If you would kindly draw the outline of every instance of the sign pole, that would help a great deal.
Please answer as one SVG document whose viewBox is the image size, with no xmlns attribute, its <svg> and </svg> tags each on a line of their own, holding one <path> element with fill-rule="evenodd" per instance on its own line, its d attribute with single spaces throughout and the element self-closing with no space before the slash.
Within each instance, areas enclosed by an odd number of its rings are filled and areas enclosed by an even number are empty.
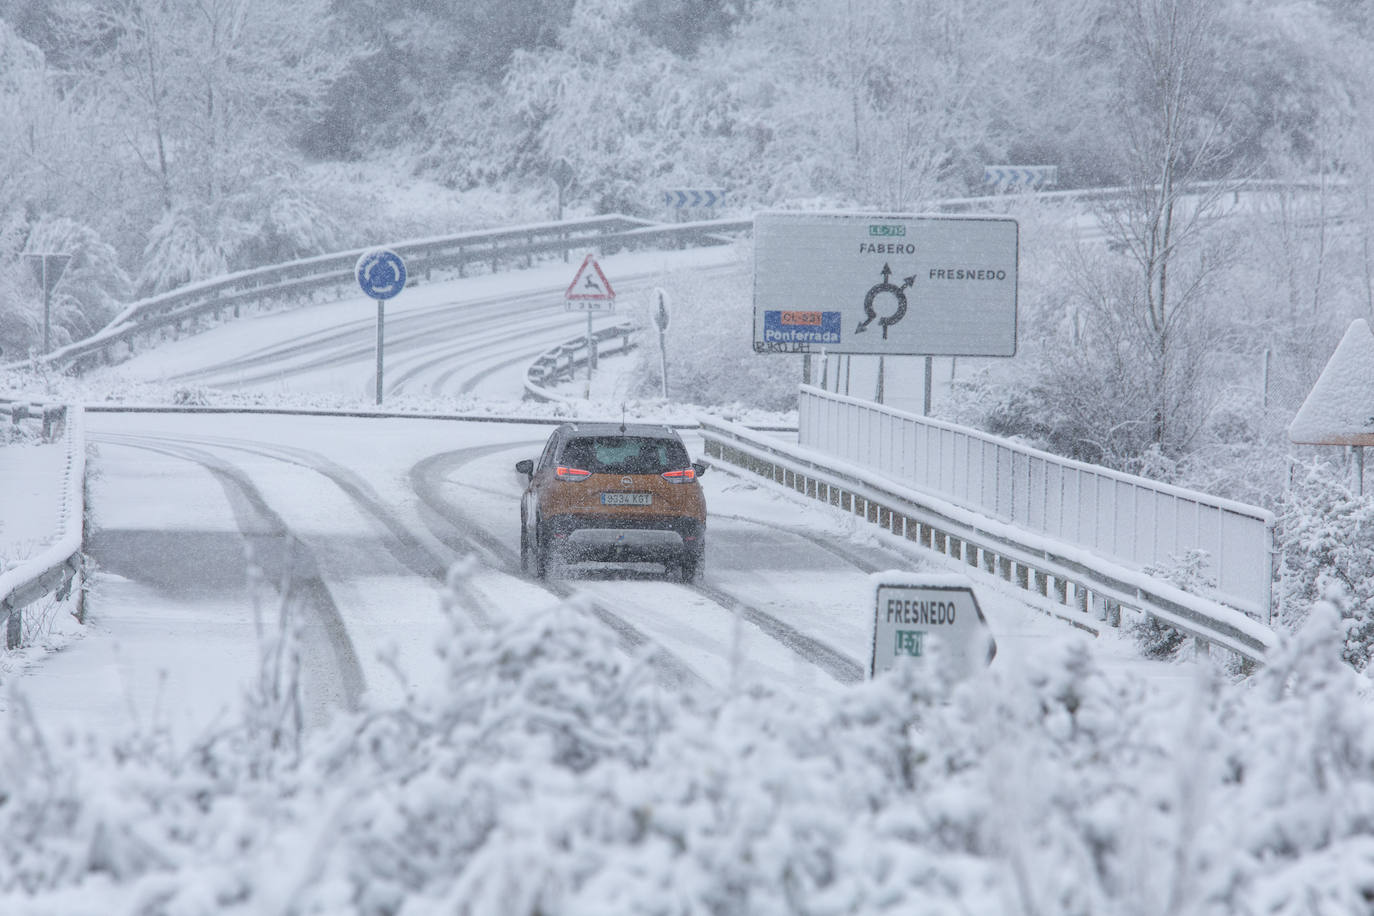
<svg viewBox="0 0 1374 916">
<path fill-rule="evenodd" d="M 923 412 L 923 416 L 929 416 L 931 411 L 932 395 L 933 358 L 926 355 L 924 367 L 924 389 Z"/>
<path fill-rule="evenodd" d="M 27 253 L 23 256 L 29 263 L 34 273 L 34 277 L 43 288 L 43 350 L 45 354 L 51 350 L 51 292 L 62 276 L 73 255 L 62 253 Z"/>
<path fill-rule="evenodd" d="M 586 347 L 587 351 L 587 383 L 586 398 L 590 401 L 590 389 L 592 377 L 593 329 L 592 311 L 588 308 L 587 313 Z"/>
<path fill-rule="evenodd" d="M 604 307 L 613 312 L 615 295 L 613 288 L 593 256 L 590 252 L 585 257 L 564 295 L 566 310 L 574 310 L 581 308 L 587 310 L 586 349 L 587 367 L 585 397 L 590 400 L 591 383 L 596 354 L 593 332 L 593 310 Z"/>
<path fill-rule="evenodd" d="M 665 335 L 669 320 L 667 293 L 661 288 L 654 288 L 654 295 L 657 306 L 654 312 L 654 319 L 659 331 L 661 366 L 661 385 L 662 397 L 666 400 L 668 396 L 668 378 L 666 354 L 666 340 Z"/>
<path fill-rule="evenodd" d="M 41 260 L 42 283 L 44 294 L 44 322 L 43 353 L 47 354 L 50 350 L 50 285 L 48 281 L 48 259 L 45 254 Z"/>
<path fill-rule="evenodd" d="M 383 360 L 384 338 L 384 299 L 377 299 L 377 320 L 376 329 L 377 333 L 376 348 L 376 404 L 380 406 L 383 402 Z"/>
<path fill-rule="evenodd" d="M 375 400 L 379 407 L 383 402 L 384 382 L 383 371 L 384 336 L 384 301 L 397 295 L 406 286 L 406 272 L 404 261 L 394 252 L 383 248 L 361 254 L 356 266 L 356 275 L 360 286 L 365 294 L 376 301 L 377 309 L 376 340 Z"/>
</svg>

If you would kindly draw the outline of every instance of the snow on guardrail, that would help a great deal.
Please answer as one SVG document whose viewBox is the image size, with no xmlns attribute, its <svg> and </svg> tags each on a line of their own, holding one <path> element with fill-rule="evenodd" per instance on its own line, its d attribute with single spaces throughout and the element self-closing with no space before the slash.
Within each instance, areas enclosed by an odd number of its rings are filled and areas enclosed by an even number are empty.
<svg viewBox="0 0 1374 916">
<path fill-rule="evenodd" d="M 179 330 L 208 314 L 218 316 L 227 310 L 237 316 L 243 307 L 277 299 L 308 299 L 323 292 L 340 298 L 355 293 L 354 267 L 365 248 L 250 270 L 192 284 L 129 305 L 98 333 L 32 360 L 14 363 L 4 368 L 21 369 L 34 364 L 80 372 L 97 364 L 116 362 L 133 349 L 137 339 L 159 336 L 169 327 Z M 484 265 L 496 270 L 506 263 L 532 266 L 535 257 L 593 249 L 606 253 L 622 249 L 668 246 L 679 247 L 729 244 L 732 234 L 750 230 L 753 220 L 716 220 L 668 225 L 625 216 L 611 215 L 581 220 L 545 223 L 388 244 L 389 248 L 406 259 L 410 276 L 429 278 L 434 270 L 454 270 L 461 278 L 469 268 Z"/>
<path fill-rule="evenodd" d="M 20 645 L 24 609 L 51 593 L 59 601 L 66 600 L 75 586 L 77 591 L 75 615 L 80 619 L 85 611 L 80 579 L 83 575 L 85 446 L 83 409 L 79 406 L 39 405 L 0 401 L 0 410 L 8 409 L 15 423 L 27 417 L 41 421 L 45 440 L 61 436 L 65 446 L 65 465 L 63 469 L 57 530 L 51 542 L 35 555 L 0 573 L 0 619 L 6 622 L 6 648 L 13 649 Z"/>
<path fill-rule="evenodd" d="M 527 369 L 524 387 L 526 396 L 536 401 L 551 402 L 567 402 L 571 399 L 552 391 L 548 386 L 562 380 L 572 380 L 579 368 L 585 367 L 590 359 L 594 368 L 599 357 L 631 351 L 637 345 L 631 340 L 636 328 L 628 322 L 598 329 L 592 333 L 590 349 L 586 335 L 571 339 L 548 350 L 535 359 Z"/>
</svg>

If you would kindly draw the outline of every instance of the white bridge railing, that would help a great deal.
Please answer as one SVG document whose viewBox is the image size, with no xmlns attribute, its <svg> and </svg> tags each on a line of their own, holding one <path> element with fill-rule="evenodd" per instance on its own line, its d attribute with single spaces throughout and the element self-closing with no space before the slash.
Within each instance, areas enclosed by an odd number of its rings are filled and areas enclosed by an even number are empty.
<svg viewBox="0 0 1374 916">
<path fill-rule="evenodd" d="M 853 462 L 734 424 L 703 418 L 701 428 L 706 454 L 714 461 L 733 465 L 865 519 L 871 524 L 1043 597 L 1063 620 L 1096 632 L 1093 620 L 1120 627 L 1124 608 L 1152 617 L 1194 638 L 1201 651 L 1216 646 L 1253 663 L 1262 663 L 1277 640 L 1273 631 L 1260 621 L 1211 597 L 1189 593 L 1127 564 L 1031 531 L 921 490 Z"/>
<path fill-rule="evenodd" d="M 869 470 L 996 520 L 1084 549 L 1128 568 L 1169 567 L 1191 550 L 1204 551 L 1208 561 L 1203 574 L 1216 581 L 1212 597 L 1261 621 L 1270 620 L 1274 553 L 1274 518 L 1267 510 L 1066 459 L 959 426 L 891 409 L 882 405 L 803 386 L 799 401 L 799 444 Z"/>
</svg>

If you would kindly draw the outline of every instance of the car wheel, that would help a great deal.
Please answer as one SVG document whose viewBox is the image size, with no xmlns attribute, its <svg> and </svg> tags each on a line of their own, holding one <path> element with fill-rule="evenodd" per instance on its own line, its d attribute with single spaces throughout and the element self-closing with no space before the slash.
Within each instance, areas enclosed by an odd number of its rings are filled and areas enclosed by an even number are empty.
<svg viewBox="0 0 1374 916">
<path fill-rule="evenodd" d="M 690 583 L 695 580 L 701 571 L 702 561 L 694 552 L 685 551 L 677 566 L 677 572 L 680 579 L 683 583 Z"/>
<path fill-rule="evenodd" d="M 543 524 L 537 522 L 534 549 L 533 547 L 535 574 L 537 578 L 545 580 L 548 576 L 552 547 L 548 531 Z"/>
<path fill-rule="evenodd" d="M 520 567 L 522 573 L 527 574 L 531 573 L 532 561 L 532 551 L 526 525 L 522 519 L 520 534 Z"/>
</svg>

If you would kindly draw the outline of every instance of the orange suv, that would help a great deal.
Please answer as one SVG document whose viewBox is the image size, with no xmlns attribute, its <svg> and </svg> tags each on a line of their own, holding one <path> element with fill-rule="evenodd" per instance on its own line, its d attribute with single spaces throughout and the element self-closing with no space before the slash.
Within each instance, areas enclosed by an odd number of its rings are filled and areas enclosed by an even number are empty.
<svg viewBox="0 0 1374 916">
<path fill-rule="evenodd" d="M 703 567 L 706 524 L 705 500 L 698 479 L 706 471 L 705 465 L 691 462 L 681 438 L 671 427 L 606 423 L 576 423 L 560 425 L 551 435 L 537 463 L 528 459 L 516 463 L 515 470 L 529 479 L 521 501 L 521 568 L 544 579 L 553 561 L 657 561 L 685 582 L 693 579 Z"/>
</svg>

